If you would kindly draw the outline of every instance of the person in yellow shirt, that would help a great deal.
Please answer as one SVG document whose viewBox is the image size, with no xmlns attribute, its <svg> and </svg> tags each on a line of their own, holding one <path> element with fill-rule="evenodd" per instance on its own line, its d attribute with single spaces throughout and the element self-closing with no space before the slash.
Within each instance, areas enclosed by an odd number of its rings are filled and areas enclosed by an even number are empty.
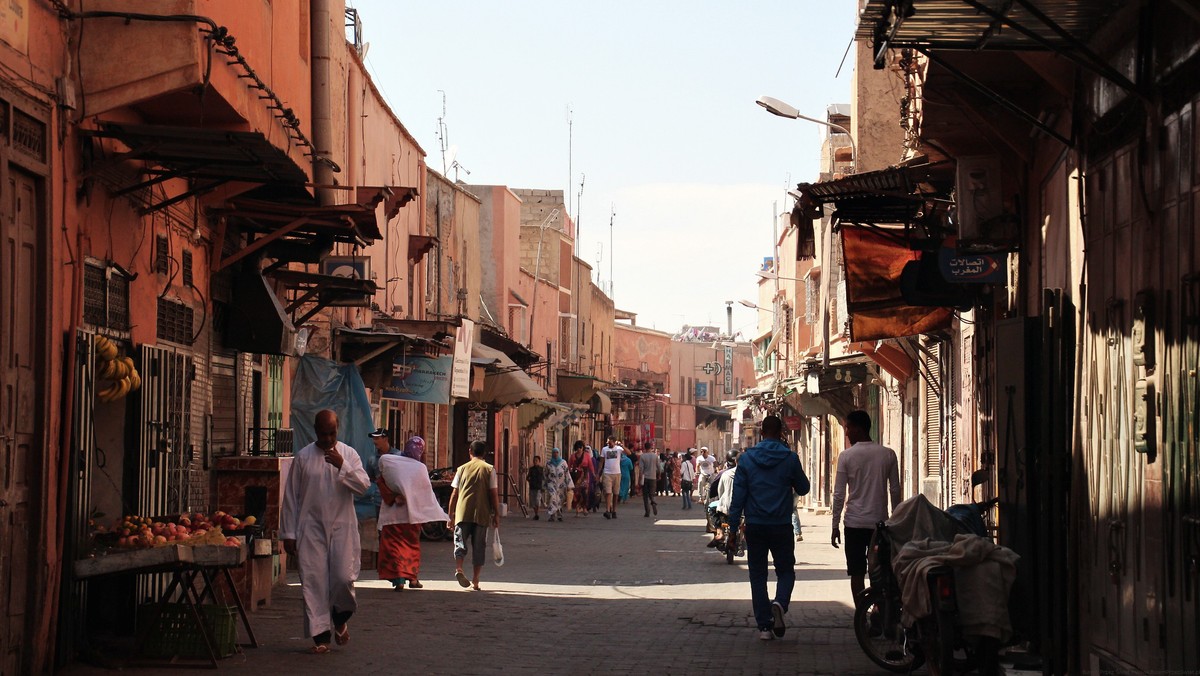
<svg viewBox="0 0 1200 676">
<path fill-rule="evenodd" d="M 451 484 L 452 490 L 447 511 L 449 516 L 448 526 L 453 532 L 456 579 L 461 586 L 480 590 L 480 575 L 486 556 L 486 534 L 489 523 L 494 529 L 499 529 L 499 516 L 498 483 L 495 468 L 484 460 L 487 448 L 483 442 L 477 441 L 472 443 L 470 448 L 471 460 L 459 467 Z M 468 541 L 472 552 L 473 576 L 469 583 L 463 569 Z"/>
</svg>

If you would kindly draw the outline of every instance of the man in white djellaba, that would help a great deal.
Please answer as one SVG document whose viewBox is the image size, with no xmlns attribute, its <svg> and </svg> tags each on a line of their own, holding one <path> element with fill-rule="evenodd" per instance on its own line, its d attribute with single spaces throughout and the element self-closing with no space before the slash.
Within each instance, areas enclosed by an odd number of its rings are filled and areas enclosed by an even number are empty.
<svg viewBox="0 0 1200 676">
<path fill-rule="evenodd" d="M 338 418 L 332 410 L 322 410 L 316 415 L 314 424 L 317 440 L 294 454 L 283 496 L 280 537 L 288 554 L 297 557 L 305 612 L 305 632 L 314 639 L 313 654 L 329 653 L 331 636 L 339 645 L 345 645 L 350 639 L 347 623 L 356 608 L 354 585 L 360 571 L 360 540 L 353 499 L 368 489 L 370 480 L 355 449 L 337 440 Z"/>
</svg>

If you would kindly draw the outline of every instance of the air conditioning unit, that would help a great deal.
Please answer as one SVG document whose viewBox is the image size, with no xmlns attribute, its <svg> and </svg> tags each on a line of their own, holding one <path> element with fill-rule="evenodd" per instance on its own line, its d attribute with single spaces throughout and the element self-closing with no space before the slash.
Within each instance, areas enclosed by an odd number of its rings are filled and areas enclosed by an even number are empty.
<svg viewBox="0 0 1200 676">
<path fill-rule="evenodd" d="M 1005 211 L 1003 186 L 1003 165 L 998 156 L 970 156 L 958 158 L 955 189 L 955 218 L 958 228 L 958 247 L 960 251 L 971 253 L 1014 250 L 1019 247 L 1020 215 Z"/>
</svg>

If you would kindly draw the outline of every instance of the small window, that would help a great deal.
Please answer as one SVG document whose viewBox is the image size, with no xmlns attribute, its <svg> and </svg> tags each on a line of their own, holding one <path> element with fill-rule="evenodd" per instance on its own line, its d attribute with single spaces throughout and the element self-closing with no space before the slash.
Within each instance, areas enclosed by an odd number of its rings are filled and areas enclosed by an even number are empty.
<svg viewBox="0 0 1200 676">
<path fill-rule="evenodd" d="M 157 234 L 155 244 L 155 273 L 165 275 L 169 274 L 170 270 L 169 257 L 170 259 L 169 248 L 169 241 L 167 236 Z"/>
<path fill-rule="evenodd" d="M 193 344 L 194 328 L 194 310 L 190 307 L 181 302 L 160 298 L 158 302 L 157 315 L 157 338 L 185 345 Z"/>
<path fill-rule="evenodd" d="M 129 280 L 122 272 L 112 267 L 90 262 L 85 264 L 84 283 L 84 321 L 98 328 L 105 328 L 120 331 L 128 331 L 130 327 L 129 318 Z"/>
<path fill-rule="evenodd" d="M 187 287 L 192 288 L 194 279 L 193 274 L 193 256 L 192 251 L 185 248 L 182 252 L 182 272 L 183 284 Z"/>
</svg>

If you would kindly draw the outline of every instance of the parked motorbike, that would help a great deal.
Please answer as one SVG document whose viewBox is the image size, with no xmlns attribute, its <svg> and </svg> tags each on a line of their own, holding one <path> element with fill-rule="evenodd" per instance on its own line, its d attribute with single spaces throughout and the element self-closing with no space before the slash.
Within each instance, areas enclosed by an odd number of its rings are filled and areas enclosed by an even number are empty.
<svg viewBox="0 0 1200 676">
<path fill-rule="evenodd" d="M 450 495 L 452 491 L 450 484 L 453 479 L 455 468 L 451 467 L 432 469 L 429 474 L 433 490 L 439 504 L 443 509 L 448 511 Z M 427 540 L 449 540 L 454 536 L 445 522 L 431 522 L 422 524 L 421 536 Z"/>
<path fill-rule="evenodd" d="M 976 669 L 985 674 L 999 673 L 997 659 L 999 641 L 964 635 L 958 620 L 959 601 L 953 567 L 937 565 L 926 573 L 926 582 L 930 600 L 930 614 L 915 621 L 907 628 L 902 625 L 902 589 L 893 569 L 894 556 L 906 542 L 923 537 L 952 540 L 959 533 L 987 537 L 983 516 L 998 501 L 994 499 L 986 502 L 954 506 L 944 511 L 933 509 L 944 516 L 936 533 L 912 532 L 900 533 L 884 522 L 878 522 L 871 546 L 870 586 L 857 598 L 854 625 L 856 639 L 868 657 L 882 668 L 897 673 L 909 673 L 928 661 L 933 675 L 960 673 Z"/>
</svg>

